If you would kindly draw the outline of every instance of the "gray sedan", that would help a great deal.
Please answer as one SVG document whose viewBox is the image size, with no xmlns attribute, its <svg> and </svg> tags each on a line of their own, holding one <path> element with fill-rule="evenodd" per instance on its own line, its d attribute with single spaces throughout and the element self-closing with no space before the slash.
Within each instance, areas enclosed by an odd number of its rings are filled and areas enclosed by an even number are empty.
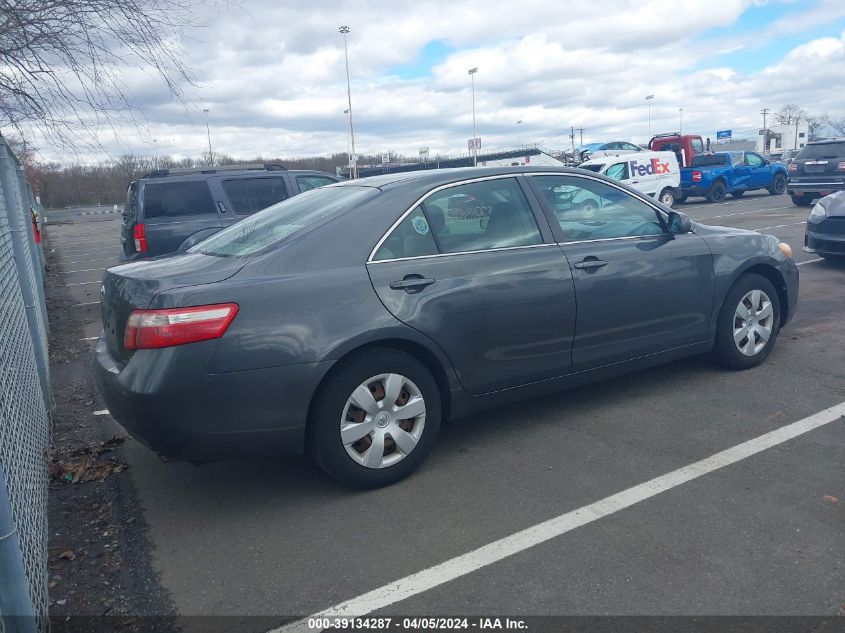
<svg viewBox="0 0 845 633">
<path fill-rule="evenodd" d="M 817 254 L 824 258 L 845 261 L 845 191 L 839 191 L 820 199 L 814 206 L 809 215 L 806 226 L 804 251 Z"/>
<path fill-rule="evenodd" d="M 709 351 L 726 367 L 745 370 L 764 361 L 797 306 L 798 274 L 789 247 L 775 238 L 739 229 L 704 226 L 608 178 L 579 170 L 515 167 L 429 171 L 380 176 L 316 189 L 259 212 L 177 256 L 117 266 L 105 272 L 101 292 L 103 331 L 95 350 L 97 382 L 113 416 L 137 438 L 168 457 L 198 460 L 245 452 L 270 454 L 310 452 L 327 472 L 350 486 L 373 487 L 394 483 L 418 467 L 435 443 L 441 423 L 487 408 Z M 556 204 L 558 192 L 576 189 L 599 201 L 594 214 Z"/>
</svg>

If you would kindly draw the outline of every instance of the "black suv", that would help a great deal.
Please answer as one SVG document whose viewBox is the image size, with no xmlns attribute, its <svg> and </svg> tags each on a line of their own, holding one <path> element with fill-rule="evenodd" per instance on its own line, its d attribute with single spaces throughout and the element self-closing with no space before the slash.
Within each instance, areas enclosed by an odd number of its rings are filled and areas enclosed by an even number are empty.
<svg viewBox="0 0 845 633">
<path fill-rule="evenodd" d="M 123 248 L 122 261 L 156 256 L 183 250 L 253 213 L 310 189 L 337 182 L 339 178 L 325 172 L 290 170 L 275 164 L 248 164 L 205 168 L 157 170 L 129 184 L 121 234 Z"/>
<path fill-rule="evenodd" d="M 813 199 L 826 196 L 835 191 L 845 190 L 845 138 L 834 138 L 809 142 L 788 165 L 789 179 L 787 185 L 787 191 L 790 195 L 794 204 L 801 206 L 809 206 Z"/>
</svg>

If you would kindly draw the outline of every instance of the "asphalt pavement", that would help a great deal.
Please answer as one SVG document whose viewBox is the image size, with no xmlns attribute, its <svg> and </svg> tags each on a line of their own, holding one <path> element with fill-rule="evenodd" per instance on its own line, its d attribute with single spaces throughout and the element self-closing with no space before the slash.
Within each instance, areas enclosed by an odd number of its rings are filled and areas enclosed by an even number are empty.
<svg viewBox="0 0 845 633">
<path fill-rule="evenodd" d="M 426 582 L 378 607 L 380 613 L 429 615 L 460 614 L 834 615 L 845 608 L 845 420 L 837 419 L 547 539 L 529 544 L 480 567 L 460 566 L 464 554 L 640 485 L 845 402 L 845 265 L 827 262 L 801 251 L 807 208 L 794 207 L 788 197 L 761 193 L 717 204 L 692 201 L 677 207 L 699 222 L 739 227 L 776 235 L 792 246 L 801 271 L 800 307 L 765 364 L 755 369 L 735 374 L 698 357 L 472 416 L 445 428 L 433 453 L 419 471 L 401 484 L 377 491 L 355 492 L 339 487 L 306 458 L 227 460 L 201 465 L 162 462 L 140 444 L 129 442 L 130 469 L 150 530 L 154 563 L 180 614 L 306 616 L 384 588 L 444 563 L 451 573 L 431 572 Z M 98 297 L 102 270 L 118 261 L 120 217 L 104 215 L 48 226 L 48 249 L 53 249 L 77 315 L 80 338 L 92 344 L 100 329 Z"/>
</svg>

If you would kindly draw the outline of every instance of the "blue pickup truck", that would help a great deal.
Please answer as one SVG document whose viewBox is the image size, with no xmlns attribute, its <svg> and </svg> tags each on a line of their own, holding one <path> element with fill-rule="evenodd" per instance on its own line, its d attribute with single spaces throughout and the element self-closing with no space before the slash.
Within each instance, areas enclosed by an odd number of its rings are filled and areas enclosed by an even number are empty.
<svg viewBox="0 0 845 633">
<path fill-rule="evenodd" d="M 787 179 L 787 169 L 784 164 L 772 163 L 759 154 L 752 152 L 735 151 L 699 154 L 693 157 L 691 167 L 681 168 L 681 183 L 682 195 L 677 202 L 683 202 L 688 196 L 703 196 L 710 202 L 721 202 L 729 194 L 737 198 L 741 197 L 745 192 L 757 189 L 767 189 L 771 195 L 782 195 L 786 189 Z"/>
</svg>

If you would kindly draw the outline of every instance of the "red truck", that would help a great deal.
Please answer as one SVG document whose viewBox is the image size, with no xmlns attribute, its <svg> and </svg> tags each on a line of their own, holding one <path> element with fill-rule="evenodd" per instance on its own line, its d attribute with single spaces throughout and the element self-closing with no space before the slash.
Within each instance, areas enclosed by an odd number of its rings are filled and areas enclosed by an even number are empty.
<svg viewBox="0 0 845 633">
<path fill-rule="evenodd" d="M 653 151 L 672 151 L 676 154 L 679 164 L 683 167 L 690 167 L 693 156 L 705 152 L 705 147 L 701 136 L 697 135 L 682 135 L 679 133 L 670 133 L 666 134 L 659 134 L 652 137 L 649 143 L 649 148 Z M 707 151 L 709 151 L 709 138 L 707 144 Z"/>
</svg>

